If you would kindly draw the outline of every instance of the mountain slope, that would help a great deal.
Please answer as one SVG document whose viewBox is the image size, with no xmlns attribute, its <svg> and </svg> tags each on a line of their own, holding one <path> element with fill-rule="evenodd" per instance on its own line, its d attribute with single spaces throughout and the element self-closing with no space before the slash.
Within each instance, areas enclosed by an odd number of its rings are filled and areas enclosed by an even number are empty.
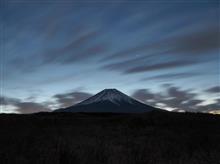
<svg viewBox="0 0 220 164">
<path fill-rule="evenodd" d="M 159 110 L 159 109 L 149 106 L 138 101 L 128 96 L 121 92 L 116 89 L 106 89 L 89 98 L 73 106 L 67 108 L 55 110 L 55 112 L 105 112 L 124 113 L 135 113 L 146 112 L 154 110 Z"/>
</svg>

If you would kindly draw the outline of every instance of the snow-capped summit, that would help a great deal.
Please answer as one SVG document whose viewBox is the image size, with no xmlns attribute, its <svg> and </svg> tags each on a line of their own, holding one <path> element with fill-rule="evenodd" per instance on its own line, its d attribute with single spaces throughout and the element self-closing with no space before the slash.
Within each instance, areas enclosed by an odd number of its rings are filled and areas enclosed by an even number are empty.
<svg viewBox="0 0 220 164">
<path fill-rule="evenodd" d="M 136 100 L 133 99 L 121 92 L 116 89 L 104 89 L 104 90 L 91 97 L 84 101 L 76 105 L 85 105 L 93 103 L 95 103 L 103 101 L 111 101 L 109 102 L 113 103 L 117 105 L 120 105 L 120 102 L 126 102 L 130 104 L 132 104 L 136 103 Z"/>
<path fill-rule="evenodd" d="M 158 110 L 158 109 L 151 106 L 149 106 L 138 101 L 115 89 L 104 89 L 104 90 L 89 98 L 73 106 L 63 109 L 59 109 L 54 112 L 105 112 L 124 113 L 135 113 L 146 112 L 154 110 Z"/>
</svg>

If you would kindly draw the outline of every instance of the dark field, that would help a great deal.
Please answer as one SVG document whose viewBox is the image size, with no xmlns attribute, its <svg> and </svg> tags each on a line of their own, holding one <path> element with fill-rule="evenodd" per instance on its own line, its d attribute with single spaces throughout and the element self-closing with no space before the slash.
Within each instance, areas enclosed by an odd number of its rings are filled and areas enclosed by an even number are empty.
<svg viewBox="0 0 220 164">
<path fill-rule="evenodd" d="M 92 164 L 220 164 L 220 117 L 215 115 L 201 114 L 158 112 L 151 112 L 143 114 L 104 114 L 98 113 L 94 114 L 82 113 L 43 113 L 28 115 L 12 115 L 0 114 L 0 163 L 3 164 Z"/>
</svg>

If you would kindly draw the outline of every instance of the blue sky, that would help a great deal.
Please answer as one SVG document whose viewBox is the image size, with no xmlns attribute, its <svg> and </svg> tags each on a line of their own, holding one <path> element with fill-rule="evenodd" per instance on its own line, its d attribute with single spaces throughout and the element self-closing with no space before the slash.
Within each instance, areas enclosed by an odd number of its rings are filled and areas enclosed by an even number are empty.
<svg viewBox="0 0 220 164">
<path fill-rule="evenodd" d="M 0 12 L 1 36 L 1 61 L 1 108 L 2 112 L 12 111 L 19 112 L 24 111 L 21 104 L 29 103 L 29 108 L 25 109 L 25 114 L 33 105 L 37 105 L 36 110 L 55 108 L 75 104 L 74 97 L 79 101 L 106 88 L 116 88 L 146 103 L 153 103 L 146 98 L 149 93 L 154 95 L 154 103 L 149 105 L 165 104 L 166 108 L 190 110 L 190 106 L 176 106 L 164 101 L 165 97 L 172 99 L 177 102 L 184 104 L 189 101 L 200 100 L 192 107 L 199 111 L 219 110 L 219 40 L 219 5 L 217 1 L 120 1 L 115 2 L 105 1 L 62 1 L 10 0 L 2 3 Z M 61 102 L 57 95 L 70 96 L 67 104 Z M 182 93 L 190 96 L 191 92 L 196 95 L 182 100 Z M 85 94 L 82 99 L 78 99 L 76 93 Z M 210 104 L 213 106 L 204 108 L 204 105 Z M 170 93 L 172 89 L 176 91 L 174 95 Z"/>
</svg>

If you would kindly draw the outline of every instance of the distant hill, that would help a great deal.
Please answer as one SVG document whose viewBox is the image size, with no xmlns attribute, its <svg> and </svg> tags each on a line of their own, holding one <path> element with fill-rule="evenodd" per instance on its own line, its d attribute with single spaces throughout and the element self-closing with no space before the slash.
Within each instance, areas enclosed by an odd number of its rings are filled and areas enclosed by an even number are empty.
<svg viewBox="0 0 220 164">
<path fill-rule="evenodd" d="M 147 112 L 155 110 L 161 110 L 142 103 L 132 98 L 121 92 L 116 89 L 104 89 L 104 90 L 89 98 L 73 106 L 56 110 L 53 112 L 102 112 L 121 113 L 136 113 Z"/>
</svg>

